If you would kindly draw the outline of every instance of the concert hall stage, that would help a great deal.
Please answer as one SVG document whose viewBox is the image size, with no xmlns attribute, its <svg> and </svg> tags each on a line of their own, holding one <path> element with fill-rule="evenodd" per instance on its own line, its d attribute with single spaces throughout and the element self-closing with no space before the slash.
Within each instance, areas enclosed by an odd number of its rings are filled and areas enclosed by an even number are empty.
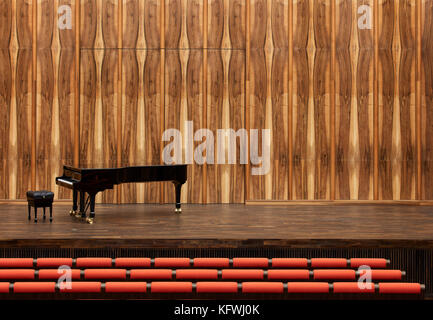
<svg viewBox="0 0 433 320">
<path fill-rule="evenodd" d="M 40 208 L 38 224 L 27 220 L 27 205 L 10 203 L 0 205 L 0 257 L 65 257 L 96 256 L 117 257 L 121 256 L 166 257 L 322 257 L 354 258 L 359 257 L 377 257 L 389 259 L 392 264 L 388 267 L 407 271 L 405 281 L 426 284 L 425 298 L 432 298 L 433 280 L 431 276 L 433 265 L 433 211 L 431 206 L 397 204 L 298 205 L 187 205 L 183 205 L 183 214 L 175 214 L 172 204 L 164 205 L 135 204 L 119 205 L 97 204 L 95 224 L 90 225 L 69 215 L 70 206 L 67 202 L 54 204 L 54 222 L 43 221 Z"/>
</svg>

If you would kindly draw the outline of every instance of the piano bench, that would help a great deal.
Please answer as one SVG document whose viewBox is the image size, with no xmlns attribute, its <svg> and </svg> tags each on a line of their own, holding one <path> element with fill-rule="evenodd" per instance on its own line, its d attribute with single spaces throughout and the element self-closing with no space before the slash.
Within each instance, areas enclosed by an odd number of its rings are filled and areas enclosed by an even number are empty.
<svg viewBox="0 0 433 320">
<path fill-rule="evenodd" d="M 31 207 L 34 207 L 35 215 L 34 222 L 37 223 L 37 208 L 42 207 L 43 209 L 43 219 L 45 220 L 46 216 L 45 215 L 45 208 L 48 207 L 50 208 L 50 222 L 52 222 L 52 205 L 54 198 L 54 193 L 50 191 L 46 191 L 44 190 L 42 191 L 29 191 L 26 193 L 27 197 L 28 205 L 28 220 L 31 220 Z"/>
</svg>

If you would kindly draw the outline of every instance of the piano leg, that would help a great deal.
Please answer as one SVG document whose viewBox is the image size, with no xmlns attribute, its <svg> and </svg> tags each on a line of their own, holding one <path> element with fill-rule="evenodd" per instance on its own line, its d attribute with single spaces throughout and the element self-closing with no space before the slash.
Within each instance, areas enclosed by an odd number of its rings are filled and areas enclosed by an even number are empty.
<svg viewBox="0 0 433 320">
<path fill-rule="evenodd" d="M 175 188 L 176 201 L 175 210 L 176 213 L 180 213 L 182 212 L 181 207 L 181 192 L 182 184 L 177 182 L 174 182 Z"/>
<path fill-rule="evenodd" d="M 80 210 L 76 217 L 79 218 L 85 219 L 86 218 L 85 205 L 85 193 L 84 191 L 80 191 Z"/>
<path fill-rule="evenodd" d="M 94 219 L 95 215 L 95 198 L 96 194 L 93 193 L 89 195 L 90 197 L 90 211 L 89 218 L 86 219 L 86 222 L 90 224 L 93 224 Z"/>
<path fill-rule="evenodd" d="M 78 208 L 77 201 L 77 192 L 78 194 L 77 190 L 74 189 L 73 192 L 73 206 L 71 212 L 70 210 L 70 215 L 73 216 L 75 216 L 77 213 Z"/>
</svg>

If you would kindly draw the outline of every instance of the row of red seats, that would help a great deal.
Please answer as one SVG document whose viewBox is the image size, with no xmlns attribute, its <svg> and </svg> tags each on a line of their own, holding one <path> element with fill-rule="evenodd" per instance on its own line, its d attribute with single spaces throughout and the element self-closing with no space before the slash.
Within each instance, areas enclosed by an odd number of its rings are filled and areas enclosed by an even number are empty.
<svg viewBox="0 0 433 320">
<path fill-rule="evenodd" d="M 0 293 L 54 293 L 58 292 L 65 293 L 175 293 L 268 293 L 281 294 L 306 293 L 310 294 L 329 293 L 347 293 L 410 294 L 421 294 L 425 287 L 418 283 L 385 283 L 371 284 L 370 288 L 363 288 L 356 282 L 343 282 L 330 284 L 326 282 L 291 282 L 287 283 L 279 282 L 198 282 L 194 283 L 190 282 L 153 282 L 149 283 L 143 282 L 71 282 L 69 287 L 60 288 L 58 284 L 54 282 L 19 282 L 13 283 L 5 282 L 0 284 Z"/>
<path fill-rule="evenodd" d="M 39 258 L 35 259 L 31 258 L 0 258 L 0 268 L 57 268 L 62 265 L 78 268 L 109 268 L 113 267 L 122 268 L 188 268 L 192 267 L 201 268 L 304 268 L 358 268 L 363 265 L 367 265 L 371 268 L 386 268 L 389 264 L 389 260 L 378 258 L 353 258 L 349 259 L 341 258 L 314 258 L 310 259 L 302 258 L 235 258 L 231 259 L 227 258 L 153 258 L 102 258 L 88 257 L 86 258 Z"/>
<path fill-rule="evenodd" d="M 404 271 L 394 270 L 373 269 L 370 271 L 364 270 L 356 271 L 352 269 L 317 269 L 313 270 L 303 269 L 271 269 L 267 270 L 255 269 L 178 269 L 174 270 L 170 269 L 112 269 L 70 269 L 70 275 L 72 280 L 98 280 L 102 279 L 119 280 L 147 280 L 151 279 L 164 280 L 180 280 L 193 279 L 197 280 L 201 279 L 212 280 L 318 280 L 355 280 L 361 276 L 365 276 L 368 271 L 373 281 L 378 280 L 401 280 L 405 273 Z M 0 280 L 48 280 L 57 279 L 68 271 L 64 269 L 60 270 L 54 269 L 2 269 L 0 272 Z"/>
</svg>

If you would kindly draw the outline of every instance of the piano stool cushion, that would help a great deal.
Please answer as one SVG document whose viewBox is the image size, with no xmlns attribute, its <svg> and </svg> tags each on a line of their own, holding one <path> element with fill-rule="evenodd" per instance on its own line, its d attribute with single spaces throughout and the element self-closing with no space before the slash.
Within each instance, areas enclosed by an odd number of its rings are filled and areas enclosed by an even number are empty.
<svg viewBox="0 0 433 320">
<path fill-rule="evenodd" d="M 50 191 L 43 190 L 41 191 L 27 191 L 26 195 L 28 200 L 53 200 L 54 198 L 54 193 Z"/>
</svg>

